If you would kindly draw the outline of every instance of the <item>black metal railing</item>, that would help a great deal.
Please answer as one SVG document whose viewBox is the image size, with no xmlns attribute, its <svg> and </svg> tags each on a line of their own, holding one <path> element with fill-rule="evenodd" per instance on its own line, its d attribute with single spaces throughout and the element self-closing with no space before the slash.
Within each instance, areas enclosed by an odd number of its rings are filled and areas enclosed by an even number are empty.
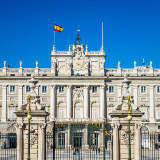
<svg viewBox="0 0 160 160">
<path fill-rule="evenodd" d="M 61 123 L 63 124 L 55 124 L 52 131 L 46 133 L 46 160 L 69 160 L 73 159 L 82 160 L 80 159 L 87 160 L 98 159 L 107 160 L 112 160 L 113 154 L 113 138 L 112 133 L 106 131 L 105 125 L 100 124 L 76 123 L 69 124 L 65 124 Z"/>
<path fill-rule="evenodd" d="M 157 132 L 153 133 L 152 131 L 150 134 L 149 130 L 145 129 L 147 130 L 143 130 L 143 129 L 142 127 L 141 134 L 141 160 L 160 160 L 160 134 Z"/>
<path fill-rule="evenodd" d="M 1 133 L 0 136 L 0 146 L 1 144 L 0 153 L 0 160 L 17 160 L 17 137 L 16 133 Z"/>
</svg>

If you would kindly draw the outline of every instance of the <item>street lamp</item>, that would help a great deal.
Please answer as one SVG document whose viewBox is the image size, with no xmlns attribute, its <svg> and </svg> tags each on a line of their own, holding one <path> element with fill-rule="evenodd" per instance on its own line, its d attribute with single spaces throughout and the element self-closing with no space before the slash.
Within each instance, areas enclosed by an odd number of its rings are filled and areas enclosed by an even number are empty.
<svg viewBox="0 0 160 160">
<path fill-rule="evenodd" d="M 130 137 L 130 122 L 132 119 L 131 110 L 131 106 L 130 95 L 128 95 L 128 116 L 127 117 L 129 124 L 128 129 L 129 127 L 129 133 L 128 131 L 129 136 L 128 141 L 129 139 L 129 156 L 128 160 L 131 160 L 131 150 Z"/>
<path fill-rule="evenodd" d="M 29 102 L 28 115 L 27 114 L 28 123 L 28 160 L 30 160 L 30 121 L 32 118 L 31 114 L 30 101 L 31 97 L 29 94 L 28 98 Z"/>
</svg>

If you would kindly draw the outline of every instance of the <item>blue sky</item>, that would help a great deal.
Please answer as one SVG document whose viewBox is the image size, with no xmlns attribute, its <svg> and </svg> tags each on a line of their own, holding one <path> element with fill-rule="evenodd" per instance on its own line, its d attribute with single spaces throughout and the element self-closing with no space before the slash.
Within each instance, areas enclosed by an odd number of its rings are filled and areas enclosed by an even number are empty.
<svg viewBox="0 0 160 160">
<path fill-rule="evenodd" d="M 22 61 L 24 68 L 35 68 L 35 62 L 38 61 L 41 68 L 50 68 L 50 56 L 53 44 L 54 36 L 54 22 L 64 28 L 63 33 L 56 32 L 56 49 L 60 51 L 67 51 L 69 45 L 75 42 L 78 26 L 79 26 L 83 44 L 88 46 L 88 50 L 95 51 L 100 50 L 101 44 L 102 21 L 104 25 L 104 49 L 107 54 L 105 68 L 115 68 L 119 61 L 121 61 L 121 68 L 133 68 L 135 60 L 138 66 L 142 65 L 143 59 L 144 58 L 146 64 L 152 61 L 154 68 L 160 68 L 159 60 L 160 56 L 160 0 L 78 0 L 35 0 L 0 0 L 0 67 L 3 67 L 3 62 L 7 61 L 11 68 L 19 68 L 19 62 Z"/>
</svg>

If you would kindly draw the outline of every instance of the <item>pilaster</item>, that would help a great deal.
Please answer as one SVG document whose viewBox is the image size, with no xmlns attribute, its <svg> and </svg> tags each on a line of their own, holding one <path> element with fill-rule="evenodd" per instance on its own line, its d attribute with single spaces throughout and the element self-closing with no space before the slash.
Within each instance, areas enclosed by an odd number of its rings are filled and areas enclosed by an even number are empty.
<svg viewBox="0 0 160 160">
<path fill-rule="evenodd" d="M 120 102 L 119 98 L 122 94 L 122 85 L 117 85 L 118 95 L 118 102 Z"/>
<path fill-rule="evenodd" d="M 105 113 L 106 115 L 105 108 L 105 85 L 101 85 L 100 88 L 100 111 L 101 115 L 100 113 L 100 118 L 105 118 Z"/>
<path fill-rule="evenodd" d="M 120 160 L 120 147 L 119 149 L 120 145 L 119 140 L 120 140 L 119 135 L 119 125 L 121 124 L 117 123 L 114 123 L 113 126 L 113 152 L 114 150 L 113 155 L 113 159 L 116 160 Z"/>
<path fill-rule="evenodd" d="M 88 93 L 89 86 L 87 85 L 88 86 L 84 86 L 84 118 L 88 118 L 89 116 L 89 91 Z"/>
<path fill-rule="evenodd" d="M 134 88 L 134 104 L 137 105 L 138 105 L 138 84 L 137 86 L 133 86 Z"/>
<path fill-rule="evenodd" d="M 154 111 L 155 113 L 154 100 L 154 86 L 150 86 L 149 89 L 150 87 L 150 122 L 154 122 L 155 118 Z"/>
<path fill-rule="evenodd" d="M 23 103 L 23 85 L 19 85 L 18 88 L 18 110 L 21 110 L 21 107 Z"/>
<path fill-rule="evenodd" d="M 23 123 L 18 123 L 17 126 L 17 160 L 22 160 L 23 158 L 23 132 L 22 131 Z"/>
<path fill-rule="evenodd" d="M 56 90 L 55 92 L 56 86 L 54 85 L 52 86 L 51 87 L 51 105 L 50 109 L 51 117 L 51 121 L 55 119 L 56 117 Z"/>
<path fill-rule="evenodd" d="M 67 118 L 71 118 L 72 114 L 72 95 L 71 91 L 72 87 L 73 86 L 69 85 L 67 87 Z"/>
<path fill-rule="evenodd" d="M 141 125 L 139 124 L 135 124 L 135 144 L 134 149 L 135 147 L 135 153 L 134 151 L 135 155 L 135 160 L 141 160 L 141 142 L 140 144 L 141 140 L 141 130 L 140 132 Z"/>
<path fill-rule="evenodd" d="M 3 85 L 2 88 L 2 116 L 1 120 L 2 122 L 6 122 L 7 114 L 7 85 Z"/>
</svg>

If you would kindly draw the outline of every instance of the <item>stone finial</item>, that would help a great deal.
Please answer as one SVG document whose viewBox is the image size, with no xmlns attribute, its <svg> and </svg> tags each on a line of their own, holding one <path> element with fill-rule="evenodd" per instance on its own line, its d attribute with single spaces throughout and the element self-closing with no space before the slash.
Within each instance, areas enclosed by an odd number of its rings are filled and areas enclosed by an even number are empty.
<svg viewBox="0 0 160 160">
<path fill-rule="evenodd" d="M 134 67 L 136 67 L 136 61 L 134 61 Z"/>
<path fill-rule="evenodd" d="M 71 46 L 69 44 L 69 51 L 71 51 Z"/>
<path fill-rule="evenodd" d="M 4 68 L 6 68 L 6 61 L 4 61 Z"/>
<path fill-rule="evenodd" d="M 38 61 L 36 61 L 36 68 L 38 68 Z"/>
<path fill-rule="evenodd" d="M 20 68 L 22 68 L 22 61 L 20 61 Z"/>
<path fill-rule="evenodd" d="M 88 51 L 88 45 L 86 45 L 86 51 Z"/>
<path fill-rule="evenodd" d="M 152 61 L 150 61 L 150 66 L 152 69 Z"/>
</svg>

